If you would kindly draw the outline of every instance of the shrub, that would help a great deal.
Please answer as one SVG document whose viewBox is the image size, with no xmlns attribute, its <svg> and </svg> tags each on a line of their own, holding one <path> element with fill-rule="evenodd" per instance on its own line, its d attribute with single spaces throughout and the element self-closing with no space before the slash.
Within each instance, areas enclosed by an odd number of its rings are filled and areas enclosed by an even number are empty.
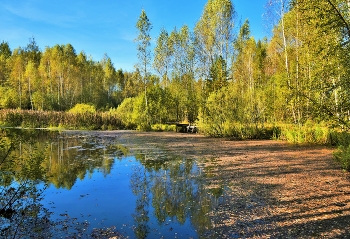
<svg viewBox="0 0 350 239">
<path fill-rule="evenodd" d="M 134 118 L 133 119 L 134 102 L 134 98 L 126 98 L 118 107 L 116 110 L 111 110 L 111 113 L 118 116 L 123 124 L 128 129 L 135 129 L 136 127 L 136 122 Z"/>
<path fill-rule="evenodd" d="M 176 125 L 160 124 L 155 124 L 151 126 L 152 130 L 155 131 L 176 131 Z"/>
<path fill-rule="evenodd" d="M 349 133 L 345 131 L 338 131 L 334 130 L 330 132 L 328 136 L 328 142 L 333 146 L 339 146 L 341 145 L 346 147 L 349 146 L 350 142 L 350 133 Z"/>
<path fill-rule="evenodd" d="M 146 123 L 140 123 L 139 125 L 138 123 L 137 130 L 142 131 L 151 131 L 152 129 L 151 125 Z"/>
<path fill-rule="evenodd" d="M 67 112 L 70 112 L 68 113 L 80 114 L 89 113 L 93 114 L 96 113 L 96 109 L 93 105 L 83 104 L 77 104 Z"/>
<path fill-rule="evenodd" d="M 333 153 L 334 157 L 335 160 L 340 163 L 341 166 L 344 170 L 349 171 L 350 171 L 350 146 L 339 146 L 337 150 Z"/>
</svg>

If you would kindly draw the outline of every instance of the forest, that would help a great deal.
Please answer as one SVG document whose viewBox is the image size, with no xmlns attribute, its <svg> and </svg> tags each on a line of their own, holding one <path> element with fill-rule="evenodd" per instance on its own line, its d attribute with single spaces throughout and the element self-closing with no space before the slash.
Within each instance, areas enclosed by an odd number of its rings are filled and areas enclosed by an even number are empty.
<svg viewBox="0 0 350 239">
<path fill-rule="evenodd" d="M 19 118 L 19 125 L 24 123 L 25 113 L 37 116 L 65 118 L 65 113 L 94 115 L 99 118 L 84 124 L 88 125 L 98 121 L 98 128 L 137 128 L 145 130 L 175 122 L 185 122 L 197 125 L 202 133 L 215 137 L 254 138 L 280 138 L 299 143 L 315 143 L 343 145 L 341 153 L 346 153 L 348 142 L 346 135 L 350 125 L 350 79 L 349 55 L 350 41 L 350 2 L 343 0 L 312 1 L 308 0 L 275 1 L 269 0 L 266 15 L 273 29 L 271 37 L 257 40 L 250 34 L 249 19 L 240 24 L 233 3 L 229 0 L 209 0 L 193 30 L 184 25 L 169 32 L 163 28 L 156 39 L 151 39 L 152 23 L 143 9 L 135 26 L 138 33 L 135 43 L 138 54 L 138 61 L 133 72 L 127 72 L 116 68 L 106 53 L 101 61 L 96 61 L 83 52 L 77 53 L 71 44 L 57 45 L 40 50 L 34 38 L 30 39 L 27 46 L 10 49 L 9 44 L 3 41 L 0 45 L 0 122 L 15 122 L 14 118 Z M 63 123 L 59 120 L 45 125 L 56 126 Z M 84 116 L 74 116 L 83 121 L 90 117 Z M 47 116 L 51 111 L 55 116 Z M 155 41 L 155 47 L 150 43 Z"/>
</svg>

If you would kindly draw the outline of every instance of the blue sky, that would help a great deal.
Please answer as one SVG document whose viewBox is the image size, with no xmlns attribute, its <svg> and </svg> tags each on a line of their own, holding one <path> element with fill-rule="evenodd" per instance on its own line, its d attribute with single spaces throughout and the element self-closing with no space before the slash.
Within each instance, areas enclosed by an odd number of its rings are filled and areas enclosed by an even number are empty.
<svg viewBox="0 0 350 239">
<path fill-rule="evenodd" d="M 163 27 L 170 32 L 176 27 L 181 28 L 185 23 L 192 30 L 202 13 L 207 0 L 130 0 L 126 1 L 116 0 L 101 0 L 97 1 L 87 0 L 5 0 L 0 1 L 0 41 L 8 42 L 11 48 L 24 47 L 28 44 L 29 38 L 34 37 L 39 47 L 43 52 L 46 46 L 52 47 L 57 44 L 72 44 L 77 53 L 84 51 L 87 55 L 91 55 L 94 61 L 100 61 L 105 53 L 111 58 L 116 69 L 122 68 L 127 71 L 132 71 L 137 61 L 136 43 L 134 41 L 137 35 L 137 30 L 135 26 L 142 9 L 145 10 L 153 26 L 151 33 L 154 42 Z M 250 22 L 252 34 L 256 39 L 262 39 L 267 33 L 264 26 L 264 20 L 262 16 L 265 12 L 265 7 L 267 0 L 253 0 L 249 1 L 233 0 L 237 14 L 236 18 L 237 26 L 247 18 Z"/>
</svg>

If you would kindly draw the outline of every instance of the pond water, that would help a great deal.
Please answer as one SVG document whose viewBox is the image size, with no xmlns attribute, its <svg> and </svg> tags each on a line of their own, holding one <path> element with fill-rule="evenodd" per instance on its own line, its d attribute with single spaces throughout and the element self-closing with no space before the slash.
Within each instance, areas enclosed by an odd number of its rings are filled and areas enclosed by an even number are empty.
<svg viewBox="0 0 350 239">
<path fill-rule="evenodd" d="M 101 235 L 111 230 L 126 238 L 199 238 L 205 236 L 211 226 L 210 213 L 219 204 L 224 192 L 223 188 L 213 188 L 207 187 L 205 177 L 200 159 L 189 159 L 177 156 L 159 148 L 150 148 L 124 141 L 120 138 L 104 137 L 95 137 L 88 134 L 68 134 L 55 132 L 39 131 L 26 132 L 2 130 L 2 140 L 7 142 L 15 138 L 16 150 L 11 153 L 11 161 L 16 165 L 24 161 L 31 161 L 34 155 L 41 155 L 40 165 L 43 173 L 36 176 L 35 169 L 25 170 L 28 174 L 27 179 L 20 171 L 28 166 L 19 167 L 2 164 L 1 192 L 11 192 L 10 187 L 18 187 L 23 182 L 40 190 L 40 210 L 47 213 L 46 221 L 50 220 L 50 226 L 39 230 L 38 234 L 42 233 L 54 237 L 64 237 L 69 234 L 78 237 L 88 233 L 92 233 L 94 228 L 102 229 Z M 22 175 L 5 180 L 4 174 L 12 170 L 9 175 Z M 12 214 L 6 216 L 0 214 L 3 220 L 11 218 Z M 5 203 L 8 194 L 0 195 Z M 6 223 L 13 227 L 9 219 Z M 36 218 L 44 214 L 36 214 Z M 6 147 L 0 148 L 5 152 Z M 0 209 L 5 207 L 3 202 Z"/>
</svg>

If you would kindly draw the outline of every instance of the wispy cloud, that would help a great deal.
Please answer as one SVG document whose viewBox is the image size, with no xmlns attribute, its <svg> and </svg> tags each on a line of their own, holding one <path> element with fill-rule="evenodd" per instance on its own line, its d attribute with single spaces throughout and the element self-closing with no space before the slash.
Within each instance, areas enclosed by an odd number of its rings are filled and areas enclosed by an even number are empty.
<svg viewBox="0 0 350 239">
<path fill-rule="evenodd" d="M 8 4 L 3 6 L 3 9 L 9 13 L 21 18 L 25 20 L 43 22 L 47 24 L 54 25 L 61 27 L 70 27 L 76 23 L 80 19 L 85 16 L 81 13 L 72 11 L 68 13 L 66 11 L 63 15 L 55 9 L 51 8 L 49 11 L 46 7 L 45 11 L 34 6 L 29 2 L 22 2 L 21 4 L 17 4 L 13 2 L 15 4 Z"/>
<path fill-rule="evenodd" d="M 134 42 L 135 38 L 137 37 L 136 35 L 136 31 L 134 31 L 134 32 L 130 30 L 131 31 L 124 31 L 119 35 L 119 39 L 124 40 L 122 41 Z"/>
</svg>

